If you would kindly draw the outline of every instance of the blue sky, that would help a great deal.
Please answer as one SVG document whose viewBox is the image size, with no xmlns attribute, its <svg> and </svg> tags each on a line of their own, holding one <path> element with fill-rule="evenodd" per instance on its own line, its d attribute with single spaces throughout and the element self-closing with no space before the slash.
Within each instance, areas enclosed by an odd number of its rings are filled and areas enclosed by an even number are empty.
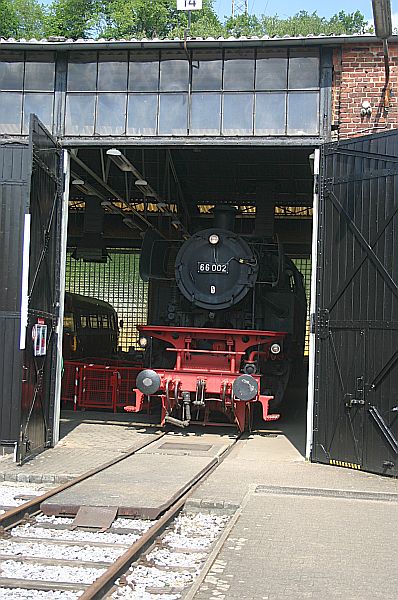
<svg viewBox="0 0 398 600">
<path fill-rule="evenodd" d="M 341 10 L 350 13 L 359 10 L 367 19 L 371 19 L 372 15 L 372 5 L 371 0 L 347 0 L 333 1 L 327 0 L 321 3 L 319 0 L 248 0 L 249 12 L 252 14 L 265 14 L 272 15 L 277 14 L 282 17 L 290 16 L 302 10 L 309 12 L 317 11 L 320 16 L 330 17 Z M 219 16 L 230 15 L 232 0 L 214 0 L 214 6 Z M 398 22 L 398 0 L 391 0 L 392 13 Z M 235 0 L 235 3 L 244 2 L 244 0 Z"/>
</svg>

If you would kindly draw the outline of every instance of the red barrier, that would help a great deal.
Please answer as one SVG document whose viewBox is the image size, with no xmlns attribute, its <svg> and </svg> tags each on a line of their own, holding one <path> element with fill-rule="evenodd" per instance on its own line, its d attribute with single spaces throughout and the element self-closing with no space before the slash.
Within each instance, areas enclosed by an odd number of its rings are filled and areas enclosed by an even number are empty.
<svg viewBox="0 0 398 600">
<path fill-rule="evenodd" d="M 111 409 L 115 412 L 131 401 L 137 373 L 142 369 L 142 364 L 127 365 L 121 361 L 108 361 L 116 364 L 110 365 L 73 361 L 65 361 L 62 385 L 61 398 L 64 403 L 73 402 L 74 409 Z"/>
<path fill-rule="evenodd" d="M 78 406 L 82 409 L 92 408 L 101 409 L 113 409 L 113 412 L 116 412 L 117 401 L 118 377 L 118 372 L 108 367 L 104 367 L 95 365 L 84 365 L 81 371 L 81 376 L 80 380 Z"/>
<path fill-rule="evenodd" d="M 116 406 L 122 408 L 131 401 L 131 400 L 136 383 L 136 377 L 138 373 L 142 370 L 142 366 L 136 366 L 134 367 L 118 367 L 117 370 L 120 375 Z"/>
</svg>

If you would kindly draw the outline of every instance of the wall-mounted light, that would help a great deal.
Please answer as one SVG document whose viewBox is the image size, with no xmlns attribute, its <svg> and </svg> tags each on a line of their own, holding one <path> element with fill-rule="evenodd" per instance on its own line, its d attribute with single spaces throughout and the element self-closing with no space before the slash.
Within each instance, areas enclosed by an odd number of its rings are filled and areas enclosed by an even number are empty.
<svg viewBox="0 0 398 600">
<path fill-rule="evenodd" d="M 146 180 L 142 179 L 137 179 L 135 182 L 135 184 L 137 187 L 142 186 L 140 187 L 144 187 L 148 186 L 148 182 Z"/>
<path fill-rule="evenodd" d="M 121 151 L 116 148 L 111 148 L 106 151 L 106 153 L 118 168 L 124 172 L 134 172 L 134 167 L 127 158 L 123 155 Z"/>
<path fill-rule="evenodd" d="M 106 151 L 106 153 L 107 155 L 112 156 L 121 156 L 121 151 L 116 148 L 111 148 Z"/>
<path fill-rule="evenodd" d="M 123 214 L 123 211 L 114 205 L 111 201 L 107 200 L 105 200 L 101 202 L 101 206 L 105 209 L 114 214 Z"/>
<path fill-rule="evenodd" d="M 96 190 L 89 184 L 80 179 L 73 179 L 72 181 L 72 185 L 74 185 L 76 189 L 83 193 L 84 194 L 90 196 L 94 196 L 101 197 L 101 194 Z"/>
<path fill-rule="evenodd" d="M 370 102 L 366 100 L 362 102 L 360 112 L 361 116 L 370 116 L 372 112 L 372 107 Z"/>
<path fill-rule="evenodd" d="M 311 174 L 314 175 L 314 168 L 315 154 L 313 151 L 308 157 L 308 159 L 310 167 Z"/>
</svg>

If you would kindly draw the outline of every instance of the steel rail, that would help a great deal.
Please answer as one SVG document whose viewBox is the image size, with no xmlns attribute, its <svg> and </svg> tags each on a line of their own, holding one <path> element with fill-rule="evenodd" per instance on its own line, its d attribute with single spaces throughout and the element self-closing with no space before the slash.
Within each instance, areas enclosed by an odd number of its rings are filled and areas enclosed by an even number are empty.
<svg viewBox="0 0 398 600">
<path fill-rule="evenodd" d="M 141 538 L 132 544 L 130 548 L 113 563 L 105 573 L 104 573 L 87 588 L 79 598 L 79 600 L 101 600 L 109 591 L 113 587 L 115 580 L 125 573 L 135 559 L 137 558 L 149 547 L 181 509 L 193 491 L 202 484 L 204 479 L 212 473 L 223 461 L 232 450 L 243 434 L 239 434 L 231 445 L 219 456 L 216 464 L 212 464 L 209 469 L 204 472 L 200 478 L 193 483 L 188 489 L 156 522 L 150 529 L 145 532 Z"/>
<path fill-rule="evenodd" d="M 86 472 L 70 481 L 63 484 L 19 506 L 12 508 L 0 516 L 0 532 L 13 527 L 26 518 L 26 515 L 31 515 L 40 512 L 40 507 L 41 503 L 55 495 L 89 478 L 130 457 L 142 449 L 156 442 L 160 439 L 165 436 L 167 432 L 162 432 L 154 438 L 128 451 L 123 455 Z"/>
</svg>

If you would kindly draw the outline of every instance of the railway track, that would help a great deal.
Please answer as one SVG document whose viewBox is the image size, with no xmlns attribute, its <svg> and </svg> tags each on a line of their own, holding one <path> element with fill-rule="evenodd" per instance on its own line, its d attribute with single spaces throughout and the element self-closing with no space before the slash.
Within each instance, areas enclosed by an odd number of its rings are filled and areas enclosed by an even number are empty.
<svg viewBox="0 0 398 600">
<path fill-rule="evenodd" d="M 57 598 L 89 600 L 104 598 L 162 598 L 174 600 L 180 597 L 184 589 L 191 585 L 205 560 L 212 545 L 229 519 L 227 515 L 186 514 L 181 512 L 187 499 L 203 480 L 226 456 L 240 437 L 235 439 L 219 458 L 217 464 L 213 465 L 185 490 L 179 498 L 170 501 L 170 507 L 155 521 L 132 518 L 117 518 L 108 530 L 73 529 L 73 518 L 46 516 L 40 510 L 41 503 L 64 490 L 90 478 L 132 455 L 145 447 L 149 447 L 167 434 L 161 433 L 155 440 L 143 445 L 124 456 L 102 466 L 0 515 L 0 598 L 50 600 Z"/>
</svg>

